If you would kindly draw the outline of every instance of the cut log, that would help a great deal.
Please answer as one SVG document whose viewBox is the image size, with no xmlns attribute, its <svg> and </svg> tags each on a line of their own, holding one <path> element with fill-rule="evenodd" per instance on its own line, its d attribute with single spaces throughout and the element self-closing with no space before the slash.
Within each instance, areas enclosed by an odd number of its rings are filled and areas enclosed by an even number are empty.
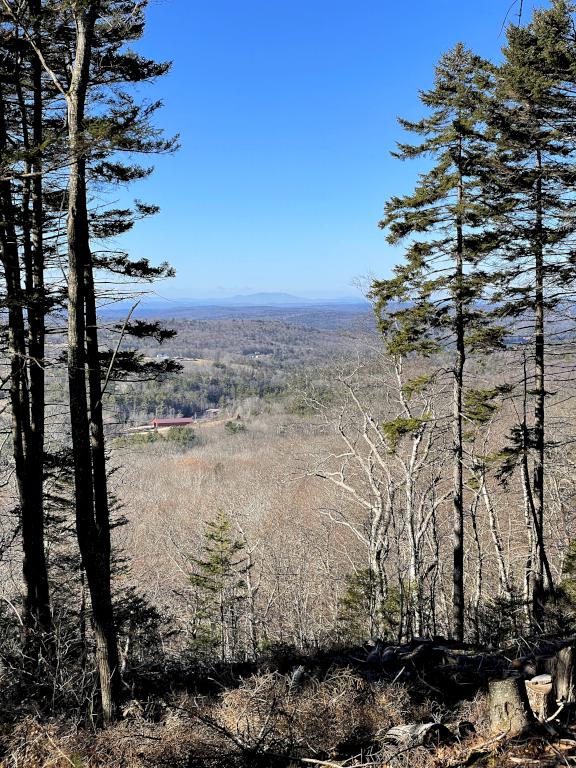
<svg viewBox="0 0 576 768">
<path fill-rule="evenodd" d="M 552 675 L 554 685 L 552 697 L 554 701 L 566 703 L 572 703 L 576 700 L 575 681 L 575 661 L 576 647 L 574 643 L 570 643 L 557 651 L 554 655 L 539 659 L 539 667 L 541 671 Z"/>
<path fill-rule="evenodd" d="M 386 732 L 383 738 L 383 742 L 407 749 L 413 748 L 419 746 L 426 746 L 450 743 L 455 741 L 455 737 L 447 727 L 439 723 L 425 723 L 423 724 L 409 724 L 395 727 Z"/>
<path fill-rule="evenodd" d="M 527 730 L 534 720 L 528 699 L 524 682 L 520 677 L 509 677 L 504 679 L 492 680 L 489 684 L 489 710 L 490 728 L 493 733 L 505 732 L 511 736 L 516 736 Z"/>
</svg>

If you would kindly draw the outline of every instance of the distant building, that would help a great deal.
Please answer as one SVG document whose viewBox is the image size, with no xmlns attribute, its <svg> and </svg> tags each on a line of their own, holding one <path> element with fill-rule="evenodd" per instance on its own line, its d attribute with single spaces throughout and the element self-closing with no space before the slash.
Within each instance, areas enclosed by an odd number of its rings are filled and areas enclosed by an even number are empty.
<svg viewBox="0 0 576 768">
<path fill-rule="evenodd" d="M 196 420 L 193 418 L 171 418 L 165 419 L 153 418 L 152 425 L 154 429 L 162 428 L 178 426 L 188 426 L 194 424 Z"/>
<path fill-rule="evenodd" d="M 206 418 L 216 418 L 222 409 L 218 408 L 212 408 L 206 410 L 205 413 Z"/>
</svg>

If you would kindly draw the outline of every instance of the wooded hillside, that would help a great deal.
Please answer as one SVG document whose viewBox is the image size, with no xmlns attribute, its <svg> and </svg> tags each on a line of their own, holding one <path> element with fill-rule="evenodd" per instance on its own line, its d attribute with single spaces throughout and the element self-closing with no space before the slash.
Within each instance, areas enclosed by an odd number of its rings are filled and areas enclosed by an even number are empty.
<svg viewBox="0 0 576 768">
<path fill-rule="evenodd" d="M 171 321 L 144 313 L 139 302 L 155 281 L 173 278 L 173 268 L 120 250 L 121 236 L 159 209 L 152 203 L 118 204 L 119 190 L 152 174 L 145 158 L 177 151 L 178 139 L 164 136 L 156 123 L 160 103 L 146 100 L 146 87 L 171 69 L 134 51 L 145 30 L 145 3 L 122 0 L 0 0 L 0 141 L 0 760 L 5 766 L 62 765 L 384 765 L 558 764 L 576 760 L 573 719 L 576 618 L 576 467 L 574 403 L 576 242 L 575 198 L 576 43 L 574 7 L 561 0 L 509 23 L 502 61 L 490 63 L 460 43 L 441 57 L 416 119 L 401 119 L 395 157 L 419 168 L 414 188 L 388 199 L 380 226 L 399 258 L 392 272 L 368 285 L 370 312 L 303 305 Z"/>
</svg>

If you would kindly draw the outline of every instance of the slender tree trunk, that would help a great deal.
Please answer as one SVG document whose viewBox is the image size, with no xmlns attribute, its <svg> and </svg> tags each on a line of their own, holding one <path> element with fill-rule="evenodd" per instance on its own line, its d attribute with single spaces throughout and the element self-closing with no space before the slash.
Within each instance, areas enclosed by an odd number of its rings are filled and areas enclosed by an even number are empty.
<svg viewBox="0 0 576 768">
<path fill-rule="evenodd" d="M 440 545 L 436 512 L 434 511 L 431 522 L 429 539 L 429 545 L 432 555 L 432 567 L 429 591 L 430 599 L 429 614 L 431 633 L 433 635 L 437 634 L 438 616 L 438 596 L 442 589 L 442 582 L 441 575 L 439 571 L 440 555 Z M 434 495 L 430 503 L 435 504 Z"/>
<path fill-rule="evenodd" d="M 524 568 L 523 581 L 523 598 L 524 612 L 527 632 L 532 624 L 532 589 L 534 564 L 536 548 L 535 543 L 533 513 L 531 508 L 530 485 L 530 479 L 528 473 L 526 464 L 524 462 L 521 467 L 521 475 L 523 491 L 525 524 L 527 536 L 527 551 Z"/>
<path fill-rule="evenodd" d="M 381 541 L 377 540 L 370 546 L 369 559 L 370 577 L 373 583 L 373 609 L 371 618 L 371 622 L 376 634 L 380 634 L 382 629 L 384 614 L 384 608 L 386 597 L 386 591 L 383 576 L 383 547 Z"/>
<path fill-rule="evenodd" d="M 543 233 L 542 174 L 542 160 L 540 148 L 536 154 L 537 174 L 535 194 L 536 218 L 535 224 L 534 265 L 535 291 L 535 340 L 534 344 L 535 368 L 534 394 L 535 398 L 534 411 L 534 450 L 535 456 L 533 478 L 536 539 L 537 551 L 533 583 L 533 615 L 538 624 L 542 623 L 544 607 L 544 583 L 545 561 L 544 522 L 545 433 L 545 357 L 544 334 L 544 278 Z M 553 582 L 549 580 L 549 588 L 553 591 Z"/>
<path fill-rule="evenodd" d="M 51 620 L 48 579 L 44 546 L 44 519 L 42 502 L 43 460 L 43 441 L 39 442 L 39 432 L 43 433 L 44 395 L 35 386 L 32 413 L 29 382 L 27 372 L 28 351 L 26 345 L 26 333 L 23 308 L 28 304 L 29 299 L 23 291 L 15 221 L 15 212 L 10 181 L 6 179 L 0 182 L 0 199 L 1 213 L 0 240 L 1 256 L 8 299 L 9 349 L 11 372 L 10 396 L 11 400 L 13 448 L 22 528 L 24 599 L 25 650 L 31 659 L 37 658 L 41 647 L 51 630 Z M 4 93 L 0 91 L 0 154 L 7 151 L 7 130 L 4 107 Z M 25 236 L 29 234 L 25 224 L 29 203 L 24 196 L 25 211 L 24 218 Z M 28 128 L 25 112 L 22 118 L 24 132 Z M 34 308 L 28 312 L 34 329 Z M 25 255 L 30 256 L 31 251 L 29 247 Z"/>
<path fill-rule="evenodd" d="M 532 600 L 532 620 L 538 630 L 542 630 L 543 586 L 543 580 L 538 581 L 538 571 L 540 567 L 545 574 L 551 590 L 553 590 L 553 579 L 543 542 L 543 532 L 532 486 L 530 482 L 529 459 L 530 442 L 527 421 L 528 387 L 526 356 L 524 356 L 523 365 L 523 407 L 521 473 L 525 505 L 532 520 L 530 530 L 534 532 L 532 537 L 533 551 L 530 556 L 531 570 L 529 582 Z M 540 588 L 540 596 L 537 595 Z"/>
<path fill-rule="evenodd" d="M 476 494 L 470 508 L 470 514 L 475 545 L 477 554 L 476 571 L 476 587 L 473 600 L 473 611 L 472 611 L 477 644 L 481 642 L 480 633 L 480 609 L 484 588 L 483 554 L 480 533 L 478 527 L 478 523 L 477 514 L 480 495 Z"/>
<path fill-rule="evenodd" d="M 409 634 L 420 636 L 422 632 L 422 611 L 421 556 L 420 539 L 418 533 L 420 522 L 416 520 L 416 514 L 414 500 L 414 468 L 418 450 L 421 440 L 421 433 L 412 439 L 412 452 L 404 482 L 405 490 L 405 510 L 409 543 L 409 568 L 407 590 L 407 614 L 410 619 Z"/>
<path fill-rule="evenodd" d="M 118 647 L 114 620 L 111 587 L 111 555 L 110 518 L 108 496 L 102 398 L 102 385 L 97 328 L 95 289 L 90 254 L 84 270 L 86 321 L 86 342 L 88 373 L 90 420 L 90 438 L 94 484 L 94 496 L 95 518 L 100 566 L 100 582 L 101 618 L 106 636 L 108 664 L 111 670 L 119 670 L 112 680 L 112 696 L 116 701 L 119 695 L 120 676 Z"/>
<path fill-rule="evenodd" d="M 86 283 L 86 275 L 91 263 L 87 209 L 85 152 L 83 134 L 84 109 L 89 77 L 92 38 L 98 10 L 98 2 L 88 2 L 75 8 L 76 24 L 76 52 L 70 88 L 67 97 L 68 134 L 70 155 L 67 226 L 69 271 L 68 278 L 68 368 L 72 439 L 74 458 L 76 523 L 79 545 L 91 599 L 93 628 L 95 636 L 103 716 L 106 723 L 117 717 L 118 699 L 118 654 L 110 585 L 110 549 L 102 543 L 109 540 L 109 525 L 97 515 L 96 498 L 101 499 L 102 487 L 95 488 L 95 481 L 102 479 L 97 461 L 93 471 L 92 431 L 89 423 L 86 373 L 87 353 L 85 343 L 87 306 L 92 307 L 93 296 L 86 298 L 92 287 Z"/>
<path fill-rule="evenodd" d="M 247 626 L 248 644 L 250 648 L 252 658 L 256 658 L 258 653 L 258 626 L 257 603 L 256 603 L 259 586 L 254 584 L 252 578 L 252 569 L 254 565 L 252 551 L 248 548 L 248 564 L 246 574 L 246 587 L 248 604 L 247 617 Z"/>
<path fill-rule="evenodd" d="M 384 610 L 387 589 L 386 588 L 384 569 L 384 562 L 387 551 L 384 517 L 384 509 L 381 499 L 373 510 L 368 553 L 370 576 L 373 587 L 373 608 L 370 620 L 376 634 L 380 634 L 383 628 Z"/>
<path fill-rule="evenodd" d="M 509 601 L 512 597 L 509 574 L 503 545 L 498 517 L 491 500 L 486 483 L 485 471 L 483 469 L 480 481 L 481 485 L 481 492 L 485 507 L 488 515 L 489 525 L 494 545 L 498 566 L 500 592 Z"/>
<path fill-rule="evenodd" d="M 18 96 L 21 106 L 23 140 L 30 157 L 26 162 L 26 170 L 30 175 L 24 182 L 22 213 L 23 247 L 27 301 L 28 333 L 28 368 L 30 411 L 30 432 L 28 452 L 29 473 L 28 486 L 34 517 L 33 525 L 37 542 L 34 558 L 38 564 L 39 583 L 36 588 L 39 599 L 38 625 L 46 636 L 52 631 L 49 591 L 44 541 L 44 514 L 43 491 L 44 467 L 45 391 L 44 357 L 45 353 L 45 315 L 46 311 L 44 283 L 43 204 L 42 151 L 43 123 L 42 66 L 32 49 L 30 59 L 32 94 L 31 123 L 30 128 L 20 82 L 18 82 Z M 40 39 L 40 0 L 29 0 L 29 9 L 32 22 L 32 33 L 37 46 Z"/>
<path fill-rule="evenodd" d="M 454 371 L 452 432 L 453 430 L 453 459 L 454 463 L 453 476 L 453 600 L 452 633 L 456 640 L 463 641 L 464 637 L 464 498 L 463 465 L 462 412 L 463 384 L 465 358 L 464 322 L 464 312 L 462 291 L 464 250 L 463 239 L 463 223 L 459 213 L 456 222 L 457 240 L 456 244 L 454 284 L 456 357 Z M 458 188 L 458 202 L 461 206 L 463 199 L 463 181 L 460 173 Z"/>
<path fill-rule="evenodd" d="M 44 277 L 45 267 L 43 233 L 44 221 L 43 198 L 43 168 L 41 147 L 43 142 L 43 119 L 42 68 L 37 56 L 31 55 L 33 97 L 32 112 L 32 142 L 34 149 L 31 168 L 33 174 L 31 184 L 31 262 L 27 268 L 27 279 L 31 292 L 28 311 L 29 323 L 29 364 L 32 454 L 31 463 L 34 468 L 34 491 L 37 514 L 38 536 L 42 541 L 42 554 L 44 554 L 44 523 L 43 490 L 45 425 L 45 326 L 46 304 Z M 42 602 L 43 608 L 42 625 L 47 632 L 52 630 L 47 577 L 42 577 Z M 34 36 L 40 45 L 40 26 L 41 0 L 30 0 L 30 8 L 33 19 Z M 41 567 L 45 573 L 46 567 L 45 560 Z"/>
</svg>

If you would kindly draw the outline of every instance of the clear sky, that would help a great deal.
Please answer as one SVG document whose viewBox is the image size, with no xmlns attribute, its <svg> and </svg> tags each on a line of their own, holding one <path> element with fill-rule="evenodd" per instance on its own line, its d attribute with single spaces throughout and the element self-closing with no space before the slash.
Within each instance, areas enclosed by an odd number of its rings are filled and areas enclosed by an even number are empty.
<svg viewBox="0 0 576 768">
<path fill-rule="evenodd" d="M 180 133 L 182 148 L 175 156 L 158 159 L 153 177 L 132 187 L 132 196 L 161 205 L 161 214 L 141 223 L 120 243 L 135 256 L 172 262 L 178 277 L 157 287 L 161 296 L 206 297 L 277 290 L 315 298 L 354 295 L 356 281 L 387 274 L 401 253 L 388 247 L 377 225 L 387 196 L 411 189 L 418 168 L 390 158 L 389 152 L 401 134 L 395 117 L 417 118 L 422 114 L 417 90 L 431 86 L 435 61 L 459 40 L 486 57 L 497 58 L 505 39 L 500 30 L 513 0 L 231 0 L 151 0 L 146 36 L 138 48 L 152 58 L 173 60 L 173 71 L 152 87 L 142 87 L 142 94 L 165 101 L 157 121 L 170 133 Z M 545 1 L 524 2 L 524 19 Z"/>
</svg>

